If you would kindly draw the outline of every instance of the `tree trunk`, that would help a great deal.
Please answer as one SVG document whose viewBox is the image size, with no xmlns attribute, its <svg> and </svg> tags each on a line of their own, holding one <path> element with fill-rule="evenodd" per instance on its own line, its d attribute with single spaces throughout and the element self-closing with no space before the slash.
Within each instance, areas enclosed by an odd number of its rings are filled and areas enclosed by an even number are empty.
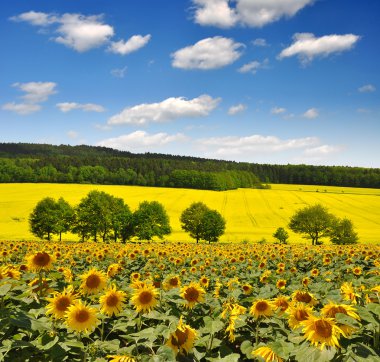
<svg viewBox="0 0 380 362">
<path fill-rule="evenodd" d="M 59 239 L 60 243 L 61 241 L 62 237 L 61 239 L 62 233 L 63 232 L 59 232 Z"/>
</svg>

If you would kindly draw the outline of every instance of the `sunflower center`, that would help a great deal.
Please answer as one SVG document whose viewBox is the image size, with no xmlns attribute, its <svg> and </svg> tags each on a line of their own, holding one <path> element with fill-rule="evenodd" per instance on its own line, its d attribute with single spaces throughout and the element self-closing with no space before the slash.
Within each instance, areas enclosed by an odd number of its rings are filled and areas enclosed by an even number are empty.
<svg viewBox="0 0 380 362">
<path fill-rule="evenodd" d="M 268 307 L 268 303 L 264 301 L 263 301 L 256 303 L 256 310 L 260 312 L 264 312 Z"/>
<path fill-rule="evenodd" d="M 294 315 L 297 320 L 297 321 L 301 321 L 306 320 L 309 316 L 308 312 L 304 310 L 297 310 Z"/>
<path fill-rule="evenodd" d="M 42 253 L 38 253 L 34 256 L 33 261 L 34 264 L 39 266 L 42 267 L 43 267 L 49 264 L 50 258 L 50 257 L 47 253 L 43 252 Z"/>
<path fill-rule="evenodd" d="M 173 345 L 178 347 L 184 345 L 186 342 L 188 338 L 188 335 L 187 330 L 183 331 L 177 329 L 174 336 L 172 336 L 172 343 Z"/>
<path fill-rule="evenodd" d="M 172 286 L 177 286 L 178 284 L 178 279 L 176 278 L 172 278 L 169 280 L 169 284 Z"/>
<path fill-rule="evenodd" d="M 76 321 L 80 323 L 84 323 L 88 321 L 90 316 L 88 311 L 82 309 L 77 312 L 75 316 Z"/>
<path fill-rule="evenodd" d="M 119 300 L 119 299 L 116 294 L 112 294 L 107 297 L 106 302 L 107 306 L 112 307 L 116 306 L 118 304 Z"/>
<path fill-rule="evenodd" d="M 347 311 L 343 307 L 339 306 L 337 307 L 333 307 L 329 310 L 328 315 L 329 317 L 334 318 L 337 313 L 341 313 L 347 315 Z"/>
<path fill-rule="evenodd" d="M 66 297 L 60 297 L 56 302 L 56 304 L 55 305 L 57 310 L 62 311 L 66 311 L 66 310 L 71 303 L 70 298 Z"/>
<path fill-rule="evenodd" d="M 141 304 L 149 304 L 151 302 L 153 297 L 151 292 L 147 291 L 142 291 L 139 296 L 139 300 Z"/>
<path fill-rule="evenodd" d="M 86 282 L 86 286 L 91 289 L 95 289 L 96 288 L 100 285 L 101 281 L 98 275 L 91 275 L 87 277 Z"/>
<path fill-rule="evenodd" d="M 327 322 L 323 320 L 319 320 L 315 322 L 315 327 L 316 333 L 320 336 L 324 338 L 328 338 L 332 336 L 332 326 Z"/>
<path fill-rule="evenodd" d="M 296 297 L 296 300 L 302 302 L 306 303 L 310 303 L 311 299 L 312 300 L 311 296 L 307 293 L 298 293 Z"/>
<path fill-rule="evenodd" d="M 196 288 L 192 287 L 191 287 L 187 289 L 185 293 L 185 299 L 190 302 L 197 301 L 199 296 L 199 292 Z"/>
</svg>

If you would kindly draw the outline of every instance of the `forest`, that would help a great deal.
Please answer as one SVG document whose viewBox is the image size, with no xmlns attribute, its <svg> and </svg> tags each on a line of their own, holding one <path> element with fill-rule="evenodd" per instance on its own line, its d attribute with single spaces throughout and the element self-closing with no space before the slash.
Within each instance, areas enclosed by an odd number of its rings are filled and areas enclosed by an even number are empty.
<svg viewBox="0 0 380 362">
<path fill-rule="evenodd" d="M 222 190 L 241 188 L 263 188 L 269 183 L 342 186 L 353 187 L 380 188 L 380 169 L 374 168 L 339 166 L 281 165 L 263 164 L 218 160 L 185 156 L 157 154 L 153 153 L 136 154 L 104 147 L 80 145 L 81 146 L 18 143 L 0 143 L 0 183 L 22 182 L 75 183 L 129 185 L 190 188 L 197 189 Z"/>
</svg>

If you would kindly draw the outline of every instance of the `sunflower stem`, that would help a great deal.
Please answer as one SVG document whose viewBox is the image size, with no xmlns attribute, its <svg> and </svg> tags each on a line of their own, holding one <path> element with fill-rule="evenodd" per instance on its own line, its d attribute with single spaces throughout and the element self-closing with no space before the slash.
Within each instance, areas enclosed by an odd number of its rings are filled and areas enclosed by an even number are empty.
<svg viewBox="0 0 380 362">
<path fill-rule="evenodd" d="M 257 347 L 259 343 L 259 334 L 260 320 L 258 320 L 256 324 L 255 333 L 255 347 Z"/>
</svg>

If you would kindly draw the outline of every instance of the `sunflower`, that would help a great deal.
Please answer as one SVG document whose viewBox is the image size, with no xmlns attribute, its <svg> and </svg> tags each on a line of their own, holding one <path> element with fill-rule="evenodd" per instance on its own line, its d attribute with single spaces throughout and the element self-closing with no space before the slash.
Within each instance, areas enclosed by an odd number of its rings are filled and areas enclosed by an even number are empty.
<svg viewBox="0 0 380 362">
<path fill-rule="evenodd" d="M 359 296 L 359 294 L 355 293 L 355 290 L 350 281 L 350 283 L 346 282 L 344 282 L 341 286 L 340 290 L 343 295 L 343 299 L 352 302 L 352 304 L 357 304 L 357 299 Z"/>
<path fill-rule="evenodd" d="M 251 285 L 247 283 L 245 284 L 243 284 L 242 287 L 243 293 L 246 295 L 250 295 L 252 293 L 253 289 L 252 285 Z"/>
<path fill-rule="evenodd" d="M 289 298 L 286 296 L 280 296 L 276 298 L 275 298 L 273 302 L 274 307 L 278 310 L 279 310 L 280 314 L 284 313 L 288 308 L 290 304 L 289 303 Z"/>
<path fill-rule="evenodd" d="M 76 298 L 71 287 L 65 289 L 60 293 L 55 293 L 52 298 L 45 298 L 50 303 L 46 307 L 46 314 L 52 314 L 55 318 L 59 319 L 63 319 L 65 316 L 65 314 L 71 304 L 72 305 L 76 300 Z"/>
<path fill-rule="evenodd" d="M 330 303 L 324 306 L 321 311 L 321 315 L 328 318 L 333 318 L 334 320 L 337 313 L 341 313 L 349 316 L 359 321 L 360 321 L 360 316 L 356 313 L 356 309 L 352 306 L 351 305 L 337 304 L 330 302 Z M 345 337 L 347 337 L 352 334 L 352 332 L 357 329 L 355 328 L 347 325 L 341 324 L 338 323 L 338 327 L 342 330 Z"/>
<path fill-rule="evenodd" d="M 37 253 L 30 255 L 26 257 L 27 262 L 28 270 L 38 272 L 42 271 L 46 271 L 52 269 L 52 265 L 54 261 L 54 260 L 53 256 L 51 256 L 46 252 L 37 252 Z"/>
<path fill-rule="evenodd" d="M 189 353 L 193 347 L 195 339 L 196 339 L 197 335 L 196 331 L 188 325 L 184 324 L 181 317 L 178 324 L 176 331 L 170 335 L 169 339 L 167 340 L 166 345 L 170 347 L 174 351 L 176 355 L 179 353 Z"/>
<path fill-rule="evenodd" d="M 136 362 L 136 360 L 132 357 L 125 355 L 108 355 L 107 358 L 111 359 L 107 362 Z"/>
<path fill-rule="evenodd" d="M 97 268 L 93 268 L 86 273 L 82 275 L 81 274 L 82 283 L 80 287 L 80 290 L 81 288 L 83 294 L 95 294 L 102 290 L 106 287 L 107 277 L 105 273 L 96 269 Z"/>
<path fill-rule="evenodd" d="M 311 270 L 310 273 L 311 276 L 316 277 L 319 275 L 319 270 L 316 268 L 315 268 Z"/>
<path fill-rule="evenodd" d="M 271 316 L 274 312 L 274 308 L 273 303 L 264 299 L 259 299 L 261 300 L 258 300 L 254 303 L 253 304 L 250 309 L 250 314 L 251 314 L 257 319 L 261 317 L 267 317 Z"/>
<path fill-rule="evenodd" d="M 280 279 L 276 282 L 276 286 L 277 288 L 282 290 L 285 289 L 287 281 L 284 279 Z"/>
<path fill-rule="evenodd" d="M 131 298 L 131 304 L 133 305 L 137 312 L 141 312 L 143 313 L 150 312 L 157 304 L 157 298 L 158 293 L 157 289 L 153 285 L 145 283 L 142 287 L 135 289 Z"/>
<path fill-rule="evenodd" d="M 235 329 L 235 324 L 239 317 L 246 312 L 246 308 L 237 304 L 231 304 L 229 307 L 230 312 L 229 323 L 226 329 L 226 333 L 229 333 L 229 341 L 234 343 L 235 339 L 235 334 L 234 334 L 236 327 Z"/>
<path fill-rule="evenodd" d="M 288 317 L 288 322 L 289 326 L 293 329 L 296 329 L 301 326 L 301 323 L 313 315 L 313 311 L 311 307 L 302 303 L 298 303 L 290 305 L 287 311 Z"/>
<path fill-rule="evenodd" d="M 100 310 L 103 314 L 107 314 L 108 316 L 117 315 L 120 313 L 124 306 L 124 301 L 126 298 L 126 293 L 122 291 L 118 291 L 117 292 L 115 284 L 111 288 L 106 291 L 106 293 L 99 298 L 100 305 L 101 309 Z"/>
<path fill-rule="evenodd" d="M 192 282 L 190 284 L 182 288 L 181 289 L 181 297 L 185 299 L 186 303 L 186 307 L 192 309 L 197 302 L 200 303 L 204 301 L 204 295 L 206 292 L 198 283 Z"/>
<path fill-rule="evenodd" d="M 362 268 L 359 266 L 357 266 L 353 268 L 352 271 L 354 275 L 359 276 L 362 274 Z"/>
<path fill-rule="evenodd" d="M 201 286 L 207 289 L 209 285 L 209 278 L 206 277 L 208 276 L 203 275 L 200 279 L 199 283 L 200 283 Z"/>
<path fill-rule="evenodd" d="M 310 284 L 311 281 L 309 277 L 304 277 L 302 280 L 302 284 L 305 288 L 306 287 Z"/>
<path fill-rule="evenodd" d="M 78 301 L 73 304 L 69 306 L 65 314 L 66 319 L 66 323 L 69 329 L 74 331 L 79 332 L 91 333 L 99 323 L 97 316 L 97 312 L 95 308 L 88 306 L 80 301 Z"/>
<path fill-rule="evenodd" d="M 164 289 L 166 290 L 170 290 L 175 288 L 179 288 L 181 284 L 180 279 L 178 275 L 169 275 L 165 280 L 163 284 Z"/>
<path fill-rule="evenodd" d="M 256 357 L 261 357 L 266 362 L 281 362 L 284 360 L 276 354 L 269 346 L 262 346 L 252 351 L 252 355 Z"/>
<path fill-rule="evenodd" d="M 107 269 L 107 276 L 109 277 L 113 277 L 121 271 L 122 269 L 121 265 L 117 263 L 112 263 L 114 264 L 110 264 Z"/>
<path fill-rule="evenodd" d="M 298 290 L 296 290 L 292 295 L 293 301 L 296 302 L 300 302 L 311 305 L 312 306 L 316 305 L 318 303 L 317 301 L 312 294 L 306 291 Z"/>
<path fill-rule="evenodd" d="M 325 346 L 336 347 L 340 348 L 339 341 L 339 337 L 343 332 L 336 324 L 333 318 L 322 317 L 320 318 L 312 316 L 302 322 L 303 330 L 306 339 L 311 342 L 312 345 L 321 349 L 322 350 Z"/>
</svg>

